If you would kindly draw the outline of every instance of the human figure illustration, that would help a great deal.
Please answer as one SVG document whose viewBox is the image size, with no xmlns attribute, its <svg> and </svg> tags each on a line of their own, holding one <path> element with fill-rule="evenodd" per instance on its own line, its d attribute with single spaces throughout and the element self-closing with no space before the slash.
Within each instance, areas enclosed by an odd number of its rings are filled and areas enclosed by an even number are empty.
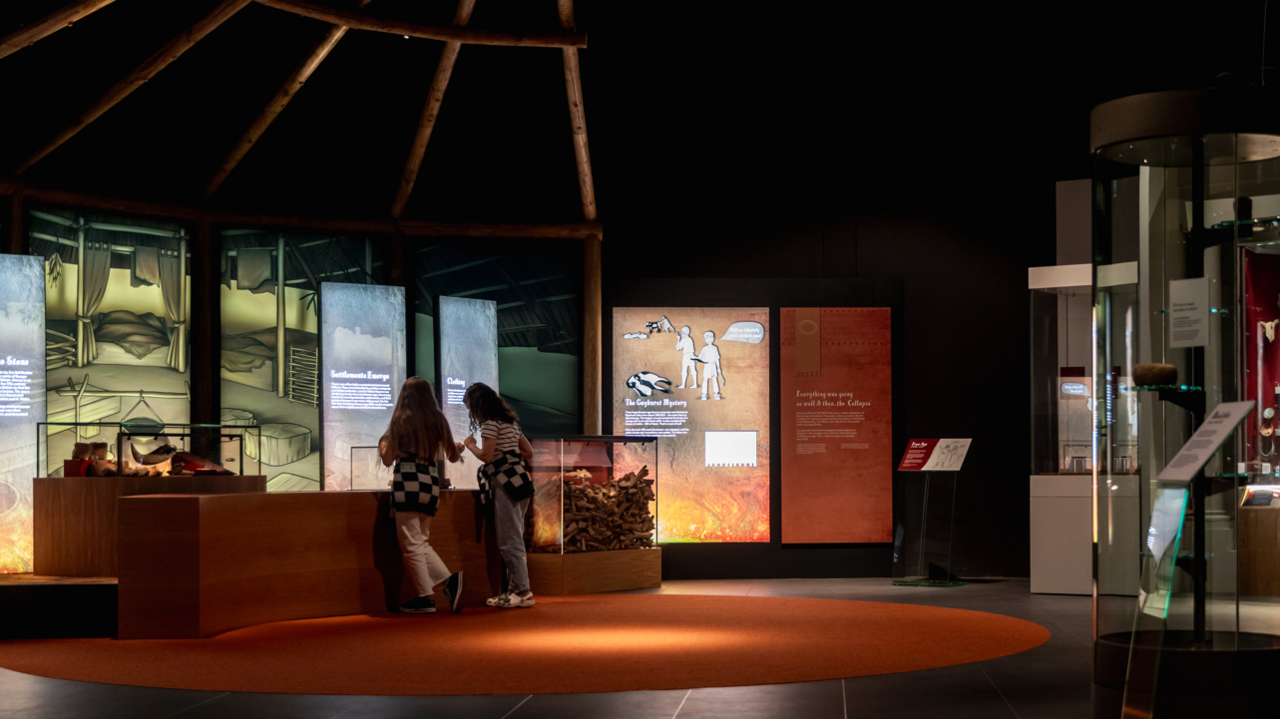
<svg viewBox="0 0 1280 719">
<path fill-rule="evenodd" d="M 683 326 L 675 348 L 682 353 L 680 377 L 682 382 L 677 388 L 683 389 L 689 387 L 696 388 L 698 384 L 697 364 L 695 346 L 690 334 L 692 329 L 688 326 Z M 690 373 L 692 377 L 692 384 L 688 385 L 687 378 Z"/>
<path fill-rule="evenodd" d="M 697 361 L 703 364 L 703 376 L 701 400 L 708 400 L 711 393 L 710 388 L 714 387 L 714 400 L 723 400 L 720 390 L 722 384 L 726 384 L 721 366 L 721 359 L 719 348 L 714 344 L 715 338 L 714 332 L 708 331 L 703 334 L 705 344 L 697 357 Z"/>
</svg>

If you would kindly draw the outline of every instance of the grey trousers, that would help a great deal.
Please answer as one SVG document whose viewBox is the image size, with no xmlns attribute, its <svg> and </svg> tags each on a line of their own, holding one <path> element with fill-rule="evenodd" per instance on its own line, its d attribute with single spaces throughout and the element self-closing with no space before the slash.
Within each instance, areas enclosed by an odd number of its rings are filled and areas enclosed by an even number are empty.
<svg viewBox="0 0 1280 719">
<path fill-rule="evenodd" d="M 510 583 L 509 592 L 522 593 L 530 591 L 524 538 L 525 516 L 531 501 L 531 497 L 515 503 L 501 486 L 496 486 L 493 491 L 496 538 L 500 552 L 506 566 Z"/>
</svg>

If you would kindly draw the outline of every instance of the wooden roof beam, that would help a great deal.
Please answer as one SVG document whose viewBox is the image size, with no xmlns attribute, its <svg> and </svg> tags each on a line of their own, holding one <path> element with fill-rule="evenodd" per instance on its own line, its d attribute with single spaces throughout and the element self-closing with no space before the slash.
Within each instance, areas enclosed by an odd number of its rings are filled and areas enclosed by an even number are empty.
<svg viewBox="0 0 1280 719">
<path fill-rule="evenodd" d="M 80 115 L 76 120 L 43 146 L 23 160 L 13 172 L 15 178 L 62 145 L 153 77 L 250 2 L 252 0 L 223 0 L 207 15 L 155 53 L 109 90 Z"/>
<path fill-rule="evenodd" d="M 280 10 L 355 29 L 466 44 L 543 47 L 587 47 L 586 35 L 565 31 L 555 32 L 521 33 L 478 30 L 454 26 L 434 26 L 377 17 L 304 0 L 256 0 L 261 4 Z"/>
<path fill-rule="evenodd" d="M 423 111 L 405 165 L 391 212 L 392 217 L 398 218 L 402 215 L 413 188 L 442 103 L 443 97 L 461 46 L 458 41 L 447 41 L 442 51 Z M 459 0 L 453 20 L 454 26 L 461 27 L 468 23 L 474 8 L 475 0 Z"/>
<path fill-rule="evenodd" d="M 0 59 L 33 44 L 38 41 L 110 4 L 114 0 L 75 0 L 39 20 L 27 25 L 0 39 Z"/>
<path fill-rule="evenodd" d="M 294 70 L 266 106 L 255 119 L 216 171 L 206 186 L 204 197 L 210 198 L 269 127 L 342 38 L 349 27 L 337 25 L 331 27 Z M 359 0 L 358 8 L 366 7 L 373 0 Z"/>
<path fill-rule="evenodd" d="M 566 47 L 562 49 L 566 87 L 572 127 L 574 148 L 580 188 L 580 193 L 584 219 L 594 221 L 598 216 L 585 122 L 578 53 L 576 47 Z M 560 23 L 565 29 L 572 29 L 575 24 L 572 0 L 557 0 Z"/>
</svg>

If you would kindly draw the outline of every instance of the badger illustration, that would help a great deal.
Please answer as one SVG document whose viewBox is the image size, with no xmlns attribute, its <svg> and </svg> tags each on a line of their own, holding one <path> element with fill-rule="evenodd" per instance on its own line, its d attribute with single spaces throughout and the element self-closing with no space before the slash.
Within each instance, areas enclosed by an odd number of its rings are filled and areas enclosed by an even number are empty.
<svg viewBox="0 0 1280 719">
<path fill-rule="evenodd" d="M 666 316 L 662 316 L 661 320 L 652 322 L 645 322 L 645 332 L 656 333 L 660 332 L 667 333 L 673 333 L 675 329 Z"/>
<path fill-rule="evenodd" d="M 669 380 L 651 372 L 640 372 L 629 377 L 626 381 L 626 386 L 636 391 L 639 397 L 649 397 L 655 392 L 671 393 Z M 660 386 L 664 384 L 668 386 Z"/>
</svg>

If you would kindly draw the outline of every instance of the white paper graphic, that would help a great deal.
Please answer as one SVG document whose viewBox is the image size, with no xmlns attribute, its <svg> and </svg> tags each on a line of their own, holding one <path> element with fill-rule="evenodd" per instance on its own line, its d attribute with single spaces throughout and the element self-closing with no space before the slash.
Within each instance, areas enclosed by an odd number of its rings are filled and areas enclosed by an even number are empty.
<svg viewBox="0 0 1280 719">
<path fill-rule="evenodd" d="M 704 435 L 705 453 L 705 467 L 757 467 L 757 431 L 706 431 Z"/>
</svg>

